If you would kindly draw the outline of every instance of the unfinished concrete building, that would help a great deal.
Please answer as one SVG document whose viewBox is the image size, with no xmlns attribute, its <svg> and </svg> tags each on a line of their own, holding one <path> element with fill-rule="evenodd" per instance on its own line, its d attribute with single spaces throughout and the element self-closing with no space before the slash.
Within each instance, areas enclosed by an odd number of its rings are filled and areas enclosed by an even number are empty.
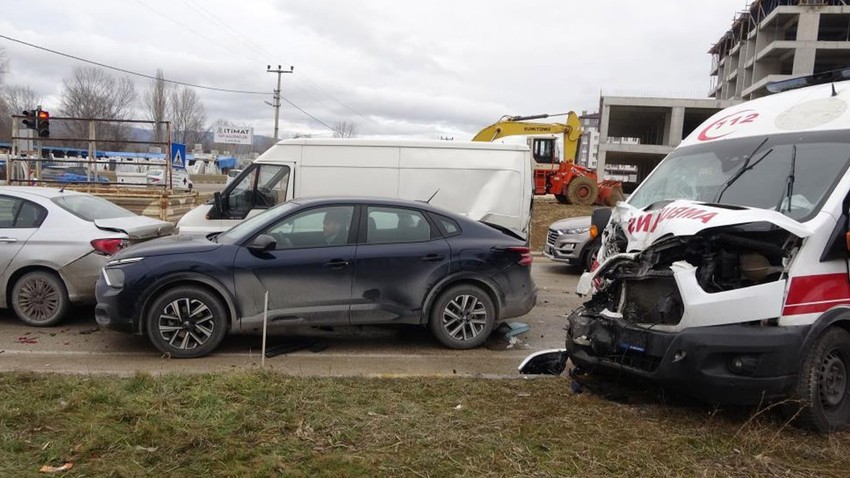
<svg viewBox="0 0 850 478">
<path fill-rule="evenodd" d="M 751 99 L 767 95 L 766 85 L 771 82 L 850 66 L 850 7 L 847 0 L 757 0 L 752 2 L 746 10 L 738 14 L 731 27 L 709 51 L 712 56 L 711 76 L 713 82 L 708 96 L 718 99 Z"/>
</svg>

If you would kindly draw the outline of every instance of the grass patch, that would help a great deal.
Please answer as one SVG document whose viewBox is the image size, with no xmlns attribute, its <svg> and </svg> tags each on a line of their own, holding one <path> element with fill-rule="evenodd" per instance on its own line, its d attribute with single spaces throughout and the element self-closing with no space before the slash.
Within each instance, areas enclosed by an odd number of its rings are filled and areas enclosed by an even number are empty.
<svg viewBox="0 0 850 478">
<path fill-rule="evenodd" d="M 850 466 L 850 435 L 819 436 L 784 426 L 778 417 L 767 413 L 746 421 L 751 411 L 725 411 L 702 406 L 665 405 L 655 402 L 623 405 L 589 394 L 573 395 L 565 378 L 536 380 L 295 378 L 269 372 L 255 371 L 200 375 L 139 375 L 129 378 L 8 373 L 0 375 L 0 476 L 35 476 L 40 466 L 74 462 L 74 467 L 62 476 L 459 476 L 845 476 Z"/>
</svg>

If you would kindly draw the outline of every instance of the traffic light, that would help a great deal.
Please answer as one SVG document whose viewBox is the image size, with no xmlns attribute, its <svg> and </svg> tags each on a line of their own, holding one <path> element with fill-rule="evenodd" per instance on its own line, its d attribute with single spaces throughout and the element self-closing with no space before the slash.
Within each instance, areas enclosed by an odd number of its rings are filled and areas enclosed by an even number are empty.
<svg viewBox="0 0 850 478">
<path fill-rule="evenodd" d="M 46 138 L 50 136 L 49 127 L 49 112 L 38 109 L 37 112 L 36 128 L 37 132 L 37 136 L 41 138 Z"/>
<path fill-rule="evenodd" d="M 32 129 L 36 129 L 36 125 L 37 111 L 35 110 L 24 110 L 22 113 L 25 118 L 22 121 L 25 128 Z"/>
</svg>

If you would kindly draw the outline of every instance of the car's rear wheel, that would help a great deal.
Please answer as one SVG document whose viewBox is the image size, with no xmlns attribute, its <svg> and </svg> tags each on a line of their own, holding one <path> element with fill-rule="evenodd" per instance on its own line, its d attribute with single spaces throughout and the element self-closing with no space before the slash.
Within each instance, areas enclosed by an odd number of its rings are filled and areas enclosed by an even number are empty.
<svg viewBox="0 0 850 478">
<path fill-rule="evenodd" d="M 206 289 L 195 286 L 185 286 L 163 292 L 155 298 L 148 310 L 146 325 L 146 332 L 153 345 L 162 352 L 176 358 L 196 358 L 209 354 L 220 345 L 226 333 L 227 322 L 227 312 L 220 299 Z"/>
<path fill-rule="evenodd" d="M 451 288 L 442 293 L 434 303 L 430 312 L 429 326 L 435 337 L 445 346 L 455 349 L 468 349 L 477 347 L 483 344 L 491 333 L 495 320 L 495 308 L 491 299 L 487 293 L 479 287 L 471 285 L 459 285 Z"/>
<path fill-rule="evenodd" d="M 35 271 L 24 274 L 16 281 L 11 293 L 12 308 L 20 320 L 31 326 L 54 326 L 63 320 L 70 304 L 66 288 L 62 280 L 55 274 L 45 271 Z"/>
</svg>

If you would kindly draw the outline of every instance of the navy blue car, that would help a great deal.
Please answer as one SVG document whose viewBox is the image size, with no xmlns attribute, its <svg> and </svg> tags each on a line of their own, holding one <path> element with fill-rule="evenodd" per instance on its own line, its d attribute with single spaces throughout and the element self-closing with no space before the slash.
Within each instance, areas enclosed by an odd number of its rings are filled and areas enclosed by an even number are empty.
<svg viewBox="0 0 850 478">
<path fill-rule="evenodd" d="M 227 332 L 253 331 L 262 326 L 265 291 L 269 291 L 268 324 L 344 325 L 355 324 L 425 324 L 443 345 L 462 350 L 482 345 L 498 321 L 525 314 L 534 306 L 537 291 L 530 272 L 532 259 L 525 241 L 503 228 L 478 222 L 420 202 L 371 198 L 314 198 L 289 201 L 251 218 L 217 236 L 173 236 L 136 245 L 117 253 L 104 269 L 97 286 L 96 322 L 105 327 L 147 336 L 158 349 L 177 358 L 201 357 L 215 350 Z"/>
</svg>

